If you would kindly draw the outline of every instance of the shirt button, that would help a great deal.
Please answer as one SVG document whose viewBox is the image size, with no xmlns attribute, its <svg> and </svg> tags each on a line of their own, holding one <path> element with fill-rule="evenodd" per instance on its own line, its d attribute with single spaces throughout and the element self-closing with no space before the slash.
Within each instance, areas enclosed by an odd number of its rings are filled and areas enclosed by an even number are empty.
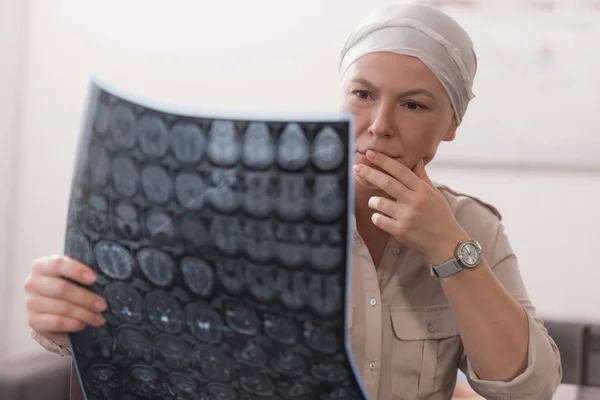
<svg viewBox="0 0 600 400">
<path fill-rule="evenodd" d="M 375 306 L 377 304 L 377 300 L 375 298 L 371 298 L 370 300 L 370 304 L 371 306 Z"/>
<path fill-rule="evenodd" d="M 431 324 L 429 324 L 428 327 L 428 331 L 430 332 L 434 332 L 435 330 L 434 326 Z"/>
<path fill-rule="evenodd" d="M 375 362 L 370 362 L 369 367 L 372 371 L 373 370 L 377 367 L 376 366 Z"/>
<path fill-rule="evenodd" d="M 397 247 L 396 246 L 393 250 L 394 255 L 395 254 L 399 254 L 400 253 L 400 249 Z"/>
</svg>

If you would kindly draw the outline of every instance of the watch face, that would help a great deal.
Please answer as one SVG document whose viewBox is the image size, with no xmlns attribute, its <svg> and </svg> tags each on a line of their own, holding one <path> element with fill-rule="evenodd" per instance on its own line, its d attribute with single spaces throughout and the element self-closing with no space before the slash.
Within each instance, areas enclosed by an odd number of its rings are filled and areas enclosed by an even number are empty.
<svg viewBox="0 0 600 400">
<path fill-rule="evenodd" d="M 459 257 L 465 266 L 469 267 L 473 267 L 479 264 L 480 259 L 480 255 L 477 247 L 472 243 L 465 243 L 460 250 Z"/>
</svg>

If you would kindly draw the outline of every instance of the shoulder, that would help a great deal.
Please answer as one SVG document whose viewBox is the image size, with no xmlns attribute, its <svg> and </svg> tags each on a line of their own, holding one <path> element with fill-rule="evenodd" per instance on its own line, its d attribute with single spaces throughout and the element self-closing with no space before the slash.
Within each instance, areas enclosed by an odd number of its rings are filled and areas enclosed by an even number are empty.
<svg viewBox="0 0 600 400">
<path fill-rule="evenodd" d="M 491 218 L 500 221 L 502 220 L 502 215 L 496 207 L 489 203 L 471 195 L 458 192 L 447 186 L 446 185 L 436 184 L 436 186 L 446 198 L 451 207 L 451 208 L 455 215 L 459 214 L 467 214 L 465 217 L 475 214 L 478 216 Z"/>
<path fill-rule="evenodd" d="M 467 194 L 458 192 L 444 185 L 436 184 L 436 186 L 445 197 L 456 219 L 461 226 L 471 237 L 479 242 L 483 248 L 485 257 L 493 264 L 512 254 L 512 250 L 506 236 L 502 222 L 502 216 L 499 210 L 493 205 L 488 202 L 474 196 Z"/>
</svg>

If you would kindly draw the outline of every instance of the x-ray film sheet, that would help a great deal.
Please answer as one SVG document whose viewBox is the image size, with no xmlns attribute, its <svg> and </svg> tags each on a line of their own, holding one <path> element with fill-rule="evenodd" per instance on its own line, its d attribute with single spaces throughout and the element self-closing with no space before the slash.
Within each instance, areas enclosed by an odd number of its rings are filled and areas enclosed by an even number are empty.
<svg viewBox="0 0 600 400">
<path fill-rule="evenodd" d="M 252 399 L 321 400 L 366 399 L 353 366 L 347 341 L 346 304 L 349 295 L 352 197 L 352 121 L 349 115 L 291 118 L 187 111 L 155 105 L 94 81 L 91 89 L 72 182 L 65 246 L 65 254 L 93 268 L 99 277 L 91 289 L 107 299 L 106 324 L 69 335 L 78 376 L 87 400 L 141 399 L 216 400 Z"/>
</svg>

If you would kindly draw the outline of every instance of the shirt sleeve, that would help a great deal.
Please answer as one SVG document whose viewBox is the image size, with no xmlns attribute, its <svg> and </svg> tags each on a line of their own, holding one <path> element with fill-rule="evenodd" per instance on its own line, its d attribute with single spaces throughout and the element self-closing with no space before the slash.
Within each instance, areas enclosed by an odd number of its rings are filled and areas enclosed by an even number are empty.
<svg viewBox="0 0 600 400">
<path fill-rule="evenodd" d="M 63 356 L 72 356 L 70 349 L 67 347 L 62 346 L 42 336 L 34 330 L 31 330 L 31 337 L 41 345 L 42 347 L 51 352 Z"/>
<path fill-rule="evenodd" d="M 519 269 L 517 259 L 512 250 L 502 224 L 498 220 L 498 228 L 493 248 L 488 261 L 497 278 L 525 310 L 529 321 L 528 363 L 525 371 L 509 382 L 488 381 L 479 379 L 472 367 L 464 351 L 460 363 L 460 368 L 466 375 L 470 384 L 476 392 L 488 399 L 551 399 L 562 379 L 562 370 L 559 351 L 554 341 L 549 335 L 541 318 L 536 315 L 536 311 L 528 296 Z"/>
</svg>

